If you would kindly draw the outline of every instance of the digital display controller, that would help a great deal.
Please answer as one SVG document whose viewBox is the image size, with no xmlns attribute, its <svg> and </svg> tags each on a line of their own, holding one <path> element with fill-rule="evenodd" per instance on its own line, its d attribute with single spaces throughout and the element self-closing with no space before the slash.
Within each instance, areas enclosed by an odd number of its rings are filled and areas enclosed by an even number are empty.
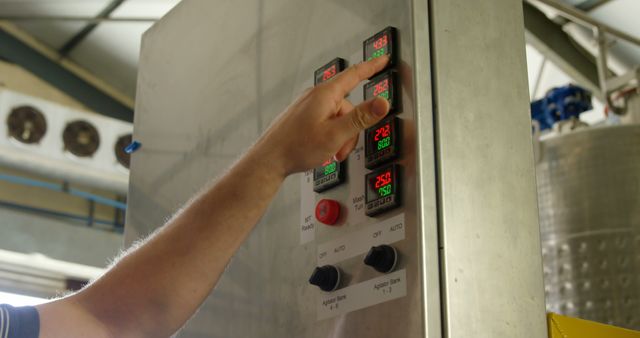
<svg viewBox="0 0 640 338">
<path fill-rule="evenodd" d="M 332 78 L 339 73 L 343 71 L 346 67 L 346 61 L 341 58 L 335 58 L 335 59 L 315 71 L 314 78 L 314 85 L 317 85 L 323 82 L 327 81 Z"/>
<path fill-rule="evenodd" d="M 319 167 L 314 169 L 314 181 L 313 188 L 315 192 L 321 192 L 331 188 L 338 185 L 344 181 L 345 172 L 346 168 L 346 161 L 340 162 L 335 161 L 331 160 L 327 160 Z"/>
<path fill-rule="evenodd" d="M 397 91 L 397 80 L 396 73 L 390 69 L 372 78 L 364 87 L 364 97 L 365 101 L 379 96 L 388 100 L 390 105 L 389 113 L 391 114 L 399 112 L 399 105 Z"/>
<path fill-rule="evenodd" d="M 364 60 L 367 61 L 385 55 L 390 55 L 389 65 L 394 67 L 396 56 L 396 30 L 394 27 L 388 27 L 364 41 L 363 46 Z"/>
<path fill-rule="evenodd" d="M 372 169 L 394 159 L 399 155 L 400 149 L 399 143 L 400 139 L 400 120 L 394 116 L 386 118 L 377 124 L 365 131 L 365 168 Z"/>
<path fill-rule="evenodd" d="M 322 192 L 338 185 L 344 182 L 346 167 L 346 161 L 340 162 L 330 160 L 326 160 L 320 167 L 314 169 L 314 179 L 313 188 L 315 192 Z M 323 82 L 328 81 L 346 68 L 346 61 L 343 59 L 338 57 L 316 70 L 314 74 L 314 84 L 317 85 Z"/>
<path fill-rule="evenodd" d="M 388 166 L 367 174 L 365 179 L 366 189 L 365 193 L 366 207 L 365 212 L 367 216 L 373 216 L 385 211 L 400 206 L 400 166 L 396 164 L 392 164 Z"/>
</svg>

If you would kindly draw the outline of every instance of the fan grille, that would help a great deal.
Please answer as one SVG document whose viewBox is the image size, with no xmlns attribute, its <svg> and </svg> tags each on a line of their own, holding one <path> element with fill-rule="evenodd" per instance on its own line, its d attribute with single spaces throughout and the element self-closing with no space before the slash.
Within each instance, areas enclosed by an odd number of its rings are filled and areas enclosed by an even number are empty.
<svg viewBox="0 0 640 338">
<path fill-rule="evenodd" d="M 96 152 L 100 144 L 100 137 L 96 128 L 89 122 L 82 120 L 76 120 L 66 125 L 63 134 L 63 138 L 65 149 L 71 153 L 79 157 L 90 157 Z"/>
<path fill-rule="evenodd" d="M 7 123 L 9 135 L 20 142 L 27 144 L 35 144 L 40 142 L 46 133 L 47 129 L 47 122 L 42 112 L 31 106 L 20 106 L 11 111 L 7 119 Z"/>
</svg>

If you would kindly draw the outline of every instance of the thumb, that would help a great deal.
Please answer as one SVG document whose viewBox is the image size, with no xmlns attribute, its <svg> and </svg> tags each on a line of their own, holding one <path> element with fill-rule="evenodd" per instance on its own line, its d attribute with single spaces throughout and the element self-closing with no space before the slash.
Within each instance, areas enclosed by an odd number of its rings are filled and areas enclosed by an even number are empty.
<svg viewBox="0 0 640 338">
<path fill-rule="evenodd" d="M 335 130 L 339 131 L 340 140 L 345 142 L 361 131 L 372 126 L 385 117 L 389 110 L 389 102 L 383 98 L 377 97 L 370 100 L 363 102 L 357 106 L 350 112 L 335 120 L 336 125 Z"/>
</svg>

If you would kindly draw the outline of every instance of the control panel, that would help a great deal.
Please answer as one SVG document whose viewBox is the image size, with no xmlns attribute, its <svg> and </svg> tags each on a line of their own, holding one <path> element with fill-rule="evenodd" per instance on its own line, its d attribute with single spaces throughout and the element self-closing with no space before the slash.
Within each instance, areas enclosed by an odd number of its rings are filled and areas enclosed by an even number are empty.
<svg viewBox="0 0 640 338">
<path fill-rule="evenodd" d="M 313 72 L 313 82 L 316 86 L 333 78 L 348 66 L 348 60 L 355 63 L 386 55 L 390 57 L 388 66 L 350 93 L 349 100 L 355 105 L 379 96 L 389 101 L 390 111 L 384 119 L 361 134 L 356 148 L 346 161 L 338 162 L 330 159 L 302 177 L 301 207 L 301 244 L 317 242 L 317 261 L 315 267 L 310 267 L 309 284 L 318 288 L 319 295 L 317 311 L 318 321 L 323 319 L 375 305 L 406 295 L 406 273 L 402 251 L 398 249 L 397 243 L 405 239 L 405 218 L 402 208 L 402 182 L 401 151 L 402 137 L 401 80 L 398 74 L 398 31 L 393 27 L 388 27 L 363 41 L 362 52 L 363 58 L 346 55 L 336 57 Z M 354 272 L 362 270 L 367 272 L 354 279 Z"/>
</svg>

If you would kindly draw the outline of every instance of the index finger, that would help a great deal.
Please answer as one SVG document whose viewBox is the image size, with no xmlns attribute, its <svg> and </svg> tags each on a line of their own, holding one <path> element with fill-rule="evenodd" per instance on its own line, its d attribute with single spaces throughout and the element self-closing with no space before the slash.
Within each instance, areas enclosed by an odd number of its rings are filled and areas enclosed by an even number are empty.
<svg viewBox="0 0 640 338">
<path fill-rule="evenodd" d="M 355 88 L 358 84 L 384 69 L 390 59 L 387 54 L 368 61 L 353 65 L 346 70 L 338 74 L 333 80 L 330 85 L 340 92 L 341 96 L 344 97 Z"/>
</svg>

